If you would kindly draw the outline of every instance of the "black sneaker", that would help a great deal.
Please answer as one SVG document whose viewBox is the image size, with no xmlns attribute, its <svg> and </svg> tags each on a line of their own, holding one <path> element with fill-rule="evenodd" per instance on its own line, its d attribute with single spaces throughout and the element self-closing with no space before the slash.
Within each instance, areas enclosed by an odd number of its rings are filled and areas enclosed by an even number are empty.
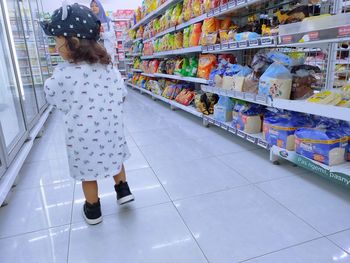
<svg viewBox="0 0 350 263">
<path fill-rule="evenodd" d="M 132 201 L 134 201 L 134 197 L 130 190 L 130 189 L 127 182 L 123 182 L 121 180 L 119 184 L 114 186 L 115 190 L 117 194 L 117 203 L 120 205 L 122 205 Z"/>
<path fill-rule="evenodd" d="M 86 222 L 91 225 L 95 225 L 101 223 L 102 221 L 102 217 L 100 201 L 99 199 L 97 203 L 91 204 L 86 201 L 85 202 L 83 208 L 83 216 Z"/>
</svg>

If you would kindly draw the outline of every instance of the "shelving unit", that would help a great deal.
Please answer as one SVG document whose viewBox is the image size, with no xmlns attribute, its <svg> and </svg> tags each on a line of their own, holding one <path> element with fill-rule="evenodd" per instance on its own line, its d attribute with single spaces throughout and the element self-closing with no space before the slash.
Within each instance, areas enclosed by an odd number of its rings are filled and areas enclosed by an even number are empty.
<svg viewBox="0 0 350 263">
<path fill-rule="evenodd" d="M 299 32 L 286 31 L 275 36 L 265 36 L 249 40 L 229 42 L 206 46 L 201 46 L 156 52 L 151 55 L 129 54 L 133 56 L 141 56 L 141 60 L 161 59 L 190 54 L 224 54 L 233 53 L 239 59 L 243 60 L 245 65 L 247 57 L 255 54 L 258 49 L 274 49 L 283 52 L 295 52 L 309 54 L 326 53 L 328 57 L 320 58 L 316 57 L 304 64 L 319 66 L 321 73 L 318 85 L 320 89 L 332 89 L 335 83 L 334 76 L 346 75 L 348 80 L 350 75 L 350 59 L 339 58 L 332 55 L 335 50 L 348 52 L 350 48 L 344 49 L 336 48 L 337 44 L 343 42 L 350 42 L 350 26 L 346 24 L 332 27 L 332 20 L 339 17 L 323 17 L 330 20 L 323 29 L 312 29 L 297 23 L 291 25 L 291 27 L 299 27 L 303 31 L 301 37 Z M 350 109 L 334 106 L 311 103 L 304 100 L 290 100 L 274 98 L 266 96 L 216 87 L 209 81 L 197 78 L 190 78 L 174 75 L 155 73 L 141 73 L 141 75 L 154 79 L 170 79 L 193 83 L 203 91 L 262 105 L 290 111 L 299 112 L 350 122 Z M 211 17 L 223 18 L 233 14 L 236 23 L 249 15 L 261 12 L 265 8 L 277 10 L 297 1 L 282 1 L 250 0 L 235 0 L 218 7 L 207 13 L 176 26 L 157 33 L 153 37 L 143 40 L 144 44 L 151 42 L 167 34 L 176 32 Z M 270 151 L 271 155 L 271 161 L 276 161 L 277 151 L 275 146 L 270 145 L 263 139 L 262 134 L 247 134 L 232 127 L 230 123 L 222 123 L 214 120 L 213 116 L 206 116 L 202 114 L 203 124 L 207 126 L 211 124 L 219 127 L 250 142 Z M 335 173 L 343 178 L 343 185 L 348 186 L 345 182 L 350 182 L 350 164 L 347 163 L 338 167 L 331 167 L 320 164 L 323 169 L 328 172 L 329 178 Z M 166 8 L 161 6 L 130 29 L 136 29 L 140 26 L 150 22 L 152 18 L 156 18 L 165 13 Z M 328 10 L 339 15 L 338 1 L 323 1 L 321 5 L 327 5 L 321 12 Z M 173 105 L 168 100 L 129 83 L 128 85 L 167 103 Z M 339 64 L 347 66 L 339 71 L 331 67 L 332 62 L 335 65 Z M 168 7 L 180 1 L 166 1 Z M 289 156 L 293 155 L 300 159 L 295 152 L 291 152 Z M 337 84 L 345 82 L 341 79 L 337 79 Z M 320 165 L 316 161 L 308 160 L 316 165 Z M 133 42 L 141 41 L 140 37 Z M 329 4 L 335 2 L 334 7 Z M 193 111 L 187 111 L 193 115 Z"/>
</svg>

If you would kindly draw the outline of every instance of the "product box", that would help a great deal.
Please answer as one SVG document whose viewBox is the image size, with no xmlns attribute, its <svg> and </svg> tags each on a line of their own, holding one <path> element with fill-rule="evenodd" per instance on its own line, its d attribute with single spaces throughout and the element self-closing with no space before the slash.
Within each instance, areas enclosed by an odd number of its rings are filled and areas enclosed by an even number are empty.
<svg viewBox="0 0 350 263">
<path fill-rule="evenodd" d="M 294 136 L 296 129 L 295 127 L 286 127 L 274 125 L 267 125 L 265 127 L 264 125 L 264 129 L 267 129 L 267 126 L 268 126 L 268 131 L 265 130 L 265 134 L 267 138 L 267 142 L 271 145 L 275 145 L 281 148 L 289 150 L 295 150 L 295 136 Z"/>
<path fill-rule="evenodd" d="M 345 156 L 346 148 L 348 145 L 348 137 L 336 131 L 328 130 L 322 130 L 306 128 L 302 128 L 297 130 L 295 134 L 295 148 L 297 153 L 301 155 L 314 160 L 331 166 L 340 164 L 345 162 Z"/>
<path fill-rule="evenodd" d="M 232 109 L 228 109 L 227 107 L 219 105 L 216 104 L 214 107 L 214 119 L 220 122 L 228 122 L 232 121 Z"/>
<path fill-rule="evenodd" d="M 236 128 L 247 133 L 252 134 L 260 133 L 261 131 L 262 124 L 261 117 L 260 115 L 250 116 L 239 113 L 236 122 Z"/>
<path fill-rule="evenodd" d="M 232 75 L 234 76 L 224 76 L 223 79 L 222 84 L 222 88 L 230 90 L 241 91 L 243 90 L 244 81 L 244 77 L 242 76 Z"/>
</svg>

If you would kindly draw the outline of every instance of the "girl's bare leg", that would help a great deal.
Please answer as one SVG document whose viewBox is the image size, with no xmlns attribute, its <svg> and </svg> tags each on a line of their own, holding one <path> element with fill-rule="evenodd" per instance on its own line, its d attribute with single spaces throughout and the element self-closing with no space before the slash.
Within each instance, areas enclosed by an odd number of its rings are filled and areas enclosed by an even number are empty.
<svg viewBox="0 0 350 263">
<path fill-rule="evenodd" d="M 98 186 L 97 181 L 84 181 L 86 182 L 82 182 L 82 186 L 86 201 L 91 204 L 97 203 L 98 201 Z"/>
</svg>

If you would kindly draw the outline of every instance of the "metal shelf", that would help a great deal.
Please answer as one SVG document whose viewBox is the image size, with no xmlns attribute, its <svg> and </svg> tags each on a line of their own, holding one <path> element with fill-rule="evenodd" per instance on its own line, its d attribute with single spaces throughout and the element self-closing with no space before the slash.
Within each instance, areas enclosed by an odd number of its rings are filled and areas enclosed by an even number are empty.
<svg viewBox="0 0 350 263">
<path fill-rule="evenodd" d="M 215 94 L 228 97 L 243 100 L 249 102 L 266 106 L 272 106 L 272 102 L 271 98 L 267 96 L 263 96 L 251 93 L 235 91 L 233 90 L 229 90 L 217 87 L 210 86 L 206 85 L 201 85 L 201 89 L 206 92 L 215 93 Z"/>
<path fill-rule="evenodd" d="M 341 185 L 345 187 L 350 188 L 350 163 L 346 162 L 342 164 L 333 166 L 329 166 L 298 154 L 296 152 L 283 149 L 276 146 L 272 146 L 271 150 L 271 154 L 275 156 L 289 161 L 312 172 L 317 174 L 331 181 Z"/>
<path fill-rule="evenodd" d="M 196 47 L 191 47 L 174 50 L 159 52 L 153 54 L 152 57 L 153 58 L 159 58 L 169 56 L 173 56 L 186 54 L 195 53 L 201 53 L 202 51 L 202 47 L 200 46 L 194 46 Z M 150 55 L 149 57 L 151 57 Z"/>
<path fill-rule="evenodd" d="M 139 73 L 142 73 L 144 71 L 140 69 L 131 69 L 131 71 Z"/>
<path fill-rule="evenodd" d="M 154 76 L 157 77 L 171 79 L 184 81 L 189 82 L 195 83 L 208 84 L 208 80 L 202 79 L 203 78 L 186 77 L 179 76 L 175 75 L 163 74 L 159 73 L 155 73 Z"/>
<path fill-rule="evenodd" d="M 133 30 L 147 23 L 154 18 L 160 15 L 164 12 L 171 6 L 181 1 L 182 0 L 168 0 L 160 6 L 158 8 L 147 15 L 132 27 L 131 28 L 130 30 Z"/>
<path fill-rule="evenodd" d="M 143 89 L 138 86 L 132 84 L 128 82 L 127 85 L 136 89 L 151 96 L 156 99 L 160 100 L 166 103 L 167 103 L 173 107 L 178 108 L 189 113 L 190 113 L 195 116 L 202 118 L 203 116 L 203 114 L 198 111 L 197 110 L 197 109 L 192 106 L 186 106 L 179 103 L 173 100 L 171 100 L 155 94 L 150 91 Z"/>
</svg>

